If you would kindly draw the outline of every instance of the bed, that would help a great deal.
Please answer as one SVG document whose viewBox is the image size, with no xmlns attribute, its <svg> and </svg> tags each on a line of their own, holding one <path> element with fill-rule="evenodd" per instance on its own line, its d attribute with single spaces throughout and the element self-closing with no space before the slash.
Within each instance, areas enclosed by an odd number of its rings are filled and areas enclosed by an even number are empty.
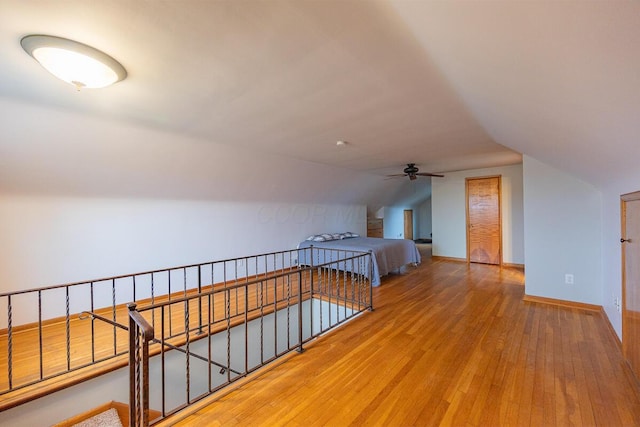
<svg viewBox="0 0 640 427">
<path fill-rule="evenodd" d="M 344 251 L 342 257 L 351 252 L 372 252 L 372 269 L 367 265 L 351 266 L 341 263 L 336 268 L 349 270 L 370 277 L 373 286 L 380 286 L 380 278 L 408 264 L 417 264 L 421 262 L 421 257 L 415 244 L 412 240 L 402 239 L 390 239 L 363 237 L 335 238 L 331 240 L 317 241 L 312 236 L 298 245 L 298 249 L 303 249 L 313 247 L 315 250 L 303 250 L 299 252 L 299 265 L 317 265 L 335 261 L 335 251 Z"/>
</svg>

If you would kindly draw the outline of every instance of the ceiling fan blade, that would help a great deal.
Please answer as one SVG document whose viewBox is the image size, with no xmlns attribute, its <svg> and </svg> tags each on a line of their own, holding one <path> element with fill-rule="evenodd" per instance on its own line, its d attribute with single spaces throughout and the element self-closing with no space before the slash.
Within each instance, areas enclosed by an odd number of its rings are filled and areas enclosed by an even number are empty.
<svg viewBox="0 0 640 427">
<path fill-rule="evenodd" d="M 392 175 L 387 175 L 387 177 L 403 177 L 408 175 L 406 174 L 390 174 Z"/>
<path fill-rule="evenodd" d="M 426 173 L 417 173 L 416 175 L 424 176 L 435 177 L 443 177 L 445 176 L 440 174 Z"/>
</svg>

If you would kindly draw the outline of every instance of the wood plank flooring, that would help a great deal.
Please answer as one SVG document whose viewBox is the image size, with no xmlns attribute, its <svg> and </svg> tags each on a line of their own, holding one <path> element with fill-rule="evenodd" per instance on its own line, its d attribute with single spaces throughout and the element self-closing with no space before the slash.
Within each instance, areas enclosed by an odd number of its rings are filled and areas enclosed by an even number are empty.
<svg viewBox="0 0 640 427">
<path fill-rule="evenodd" d="M 366 313 L 348 324 L 308 345 L 304 353 L 294 355 L 261 373 L 235 390 L 222 395 L 195 413 L 165 420 L 162 425 L 193 426 L 239 425 L 264 426 L 376 425 L 393 426 L 552 426 L 640 426 L 640 391 L 602 314 L 598 312 L 523 302 L 524 278 L 522 271 L 492 266 L 426 259 L 418 268 L 409 269 L 405 274 L 387 277 L 374 292 L 374 312 Z"/>
</svg>

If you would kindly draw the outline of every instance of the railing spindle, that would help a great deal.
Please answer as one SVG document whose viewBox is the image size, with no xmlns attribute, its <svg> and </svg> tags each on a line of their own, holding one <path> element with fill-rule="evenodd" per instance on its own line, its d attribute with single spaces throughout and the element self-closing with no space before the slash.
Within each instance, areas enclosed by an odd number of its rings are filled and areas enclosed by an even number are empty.
<svg viewBox="0 0 640 427">
<path fill-rule="evenodd" d="M 116 297 L 115 278 L 111 280 L 112 294 L 112 319 L 114 323 L 117 322 L 116 305 Z M 114 326 L 112 327 L 113 337 L 113 355 L 117 354 L 117 334 L 116 327 Z"/>
<path fill-rule="evenodd" d="M 249 285 L 245 284 L 244 291 L 244 308 L 245 306 L 244 313 L 244 349 L 245 347 L 244 356 L 244 375 L 248 374 L 249 370 L 248 362 L 249 342 L 249 328 L 248 330 L 249 322 L 248 311 L 249 297 L 249 293 L 248 286 Z"/>
<path fill-rule="evenodd" d="M 260 305 L 260 356 L 261 364 L 264 364 L 264 303 L 265 305 L 264 298 L 264 291 L 265 281 L 259 282 L 260 286 L 260 299 L 259 297 Z"/>
<path fill-rule="evenodd" d="M 302 354 L 303 350 L 303 310 L 302 303 L 303 305 L 302 288 L 303 290 L 302 283 L 302 272 L 300 269 L 298 272 L 298 346 L 297 351 Z"/>
<path fill-rule="evenodd" d="M 160 311 L 161 315 L 161 332 L 160 330 L 161 338 L 160 336 L 161 344 L 160 350 L 161 358 L 161 382 L 162 400 L 161 404 L 162 416 L 165 417 L 167 413 L 166 408 L 166 373 L 165 364 L 166 360 L 165 355 L 165 339 L 166 335 L 165 324 L 166 312 L 165 308 L 170 308 L 171 304 L 167 307 L 161 307 Z"/>
<path fill-rule="evenodd" d="M 211 326 L 213 322 L 212 315 L 212 310 L 208 308 L 213 306 L 213 298 L 214 294 L 209 293 L 208 298 L 207 321 L 208 326 L 207 330 L 208 348 L 208 389 L 210 393 L 212 390 L 212 341 Z"/>
<path fill-rule="evenodd" d="M 155 302 L 155 289 L 154 278 L 154 274 L 152 271 L 150 274 L 150 281 L 151 301 L 152 306 Z M 151 326 L 155 328 L 155 311 L 154 309 L 151 313 L 151 322 L 152 320 Z"/>
<path fill-rule="evenodd" d="M 168 305 L 169 315 L 169 336 L 172 336 L 173 331 L 172 322 L 172 305 Z M 169 289 L 168 298 L 170 302 L 172 298 L 171 285 L 171 270 L 167 270 L 168 276 L 168 291 Z"/>
<path fill-rule="evenodd" d="M 71 370 L 71 350 L 70 339 L 71 341 L 70 334 L 70 316 L 69 287 L 65 287 L 65 318 L 66 342 L 67 370 Z"/>
<path fill-rule="evenodd" d="M 190 373 L 190 316 L 189 301 L 187 298 L 184 303 L 184 311 L 185 313 L 184 318 L 185 324 L 186 348 L 186 353 L 185 351 L 186 359 L 186 402 L 189 403 L 191 402 L 190 397 L 191 380 Z M 185 272 L 185 278 L 186 276 L 186 270 Z M 186 278 L 185 281 L 186 284 Z"/>
<path fill-rule="evenodd" d="M 7 346 L 8 380 L 9 390 L 13 389 L 13 315 L 12 300 L 11 295 L 8 295 L 7 302 L 8 307 L 7 314 L 8 312 L 7 321 Z"/>
<path fill-rule="evenodd" d="M 42 294 L 41 296 L 42 291 L 38 291 L 38 324 L 39 358 L 39 378 L 41 381 L 44 377 L 44 373 L 43 362 L 44 358 L 43 343 L 43 339 L 42 316 Z"/>
<path fill-rule="evenodd" d="M 91 357 L 92 363 L 95 363 L 95 321 L 92 317 L 91 322 Z M 90 308 L 91 312 L 95 312 L 94 299 L 94 282 L 90 282 Z"/>
<path fill-rule="evenodd" d="M 286 299 L 287 303 L 286 307 L 287 313 L 287 325 L 286 329 L 287 333 L 287 349 L 291 349 L 290 338 L 290 298 L 291 290 L 290 275 L 286 275 L 287 290 Z"/>
<path fill-rule="evenodd" d="M 277 294 L 277 278 L 273 278 L 274 286 L 273 285 L 274 294 L 273 309 L 276 314 L 274 317 L 274 354 L 277 358 L 278 354 L 278 326 L 277 305 L 278 301 Z M 275 260 L 274 263 L 275 265 Z"/>
<path fill-rule="evenodd" d="M 231 382 L 231 310 L 230 305 L 231 297 L 229 289 L 225 289 L 225 297 L 226 305 L 225 309 L 226 317 L 227 351 L 227 367 L 230 369 L 227 369 L 227 382 Z"/>
<path fill-rule="evenodd" d="M 202 326 L 203 326 L 202 307 L 202 301 L 201 296 L 198 300 L 198 333 L 201 334 L 203 333 Z M 197 285 L 198 290 L 198 294 L 202 294 L 202 274 L 201 267 L 199 264 L 198 269 L 198 287 Z"/>
</svg>

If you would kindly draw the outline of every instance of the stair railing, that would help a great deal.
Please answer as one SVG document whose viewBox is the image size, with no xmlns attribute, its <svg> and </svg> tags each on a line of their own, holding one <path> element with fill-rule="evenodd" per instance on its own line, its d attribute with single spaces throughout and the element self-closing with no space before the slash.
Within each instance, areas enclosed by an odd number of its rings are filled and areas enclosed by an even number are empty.
<svg viewBox="0 0 640 427">
<path fill-rule="evenodd" d="M 100 363 L 120 359 L 126 360 L 128 349 L 128 335 L 120 326 L 128 324 L 126 304 L 133 302 L 140 304 L 152 304 L 202 292 L 217 284 L 227 285 L 256 278 L 270 272 L 297 268 L 298 250 L 288 250 L 137 273 L 18 291 L 0 293 L 0 396 Z M 21 404 L 22 400 L 0 399 L 0 411 Z M 104 323 L 99 317 L 80 315 L 84 312 L 88 312 L 110 321 Z M 155 315 L 151 312 L 150 325 L 155 326 Z M 35 360 L 35 363 L 23 364 L 27 360 Z M 201 328 L 203 319 L 197 319 Z"/>
<path fill-rule="evenodd" d="M 209 396 L 292 351 L 302 352 L 305 343 L 367 310 L 373 310 L 371 281 L 372 265 L 372 253 L 312 248 L 300 249 L 297 259 L 305 260 L 306 266 L 284 271 L 279 271 L 254 279 L 231 285 L 214 287 L 205 291 L 176 299 L 143 306 L 130 305 L 130 406 L 132 426 L 145 426 L 170 416 Z M 229 368 L 216 371 L 212 362 L 217 357 L 227 357 L 222 364 Z M 149 421 L 150 408 L 161 413 L 160 417 Z M 158 318 L 155 329 L 148 322 L 151 312 Z M 153 343 L 160 343 L 155 357 L 151 357 Z M 169 349 L 164 343 L 172 341 L 179 344 Z M 177 319 L 178 308 L 183 311 L 181 319 Z M 180 357 L 175 351 L 175 347 L 182 349 Z M 174 329 L 177 323 L 181 323 L 179 332 Z M 155 390 L 155 396 L 150 395 L 150 389 Z M 186 386 L 180 392 L 180 384 Z M 194 318 L 203 319 L 195 323 Z M 175 318 L 169 327 L 171 317 Z"/>
</svg>

